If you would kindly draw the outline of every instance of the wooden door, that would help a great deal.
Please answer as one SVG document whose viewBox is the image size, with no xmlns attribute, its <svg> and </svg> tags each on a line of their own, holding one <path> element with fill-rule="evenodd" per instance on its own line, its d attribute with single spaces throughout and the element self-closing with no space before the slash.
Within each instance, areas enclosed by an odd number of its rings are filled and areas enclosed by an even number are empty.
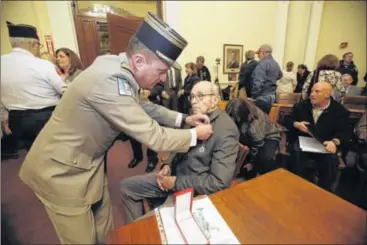
<svg viewBox="0 0 367 245">
<path fill-rule="evenodd" d="M 109 39 L 109 46 L 111 54 L 118 54 L 126 51 L 127 46 L 130 39 L 133 36 L 140 26 L 144 18 L 134 17 L 124 17 L 108 13 L 107 16 L 107 20 Z"/>
<path fill-rule="evenodd" d="M 76 30 L 78 40 L 80 55 L 81 60 L 85 68 L 92 64 L 95 59 L 99 53 L 99 43 L 97 35 L 97 30 L 96 21 L 92 18 L 77 16 L 76 19 L 76 26 L 77 32 Z"/>
</svg>

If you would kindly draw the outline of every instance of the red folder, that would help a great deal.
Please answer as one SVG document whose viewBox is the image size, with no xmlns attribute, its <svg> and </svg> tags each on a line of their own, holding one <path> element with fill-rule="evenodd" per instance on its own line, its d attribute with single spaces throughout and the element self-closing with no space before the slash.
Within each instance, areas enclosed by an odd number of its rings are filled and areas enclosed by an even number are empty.
<svg viewBox="0 0 367 245">
<path fill-rule="evenodd" d="M 176 224 L 186 244 L 210 244 L 210 242 L 202 231 L 200 227 L 197 223 L 192 213 L 192 209 L 193 197 L 194 192 L 193 188 L 189 188 L 184 190 L 174 193 L 174 215 Z"/>
</svg>

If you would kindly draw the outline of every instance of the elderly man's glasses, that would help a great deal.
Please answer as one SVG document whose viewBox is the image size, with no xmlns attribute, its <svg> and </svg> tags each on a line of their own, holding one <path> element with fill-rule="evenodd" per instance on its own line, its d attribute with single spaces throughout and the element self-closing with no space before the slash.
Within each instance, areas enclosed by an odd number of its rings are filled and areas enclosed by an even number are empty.
<svg viewBox="0 0 367 245">
<path fill-rule="evenodd" d="M 197 101 L 202 101 L 205 96 L 211 96 L 215 95 L 213 93 L 207 94 L 199 93 L 196 95 L 192 93 L 190 95 L 190 101 L 191 101 L 196 98 L 197 99 L 199 100 Z"/>
</svg>

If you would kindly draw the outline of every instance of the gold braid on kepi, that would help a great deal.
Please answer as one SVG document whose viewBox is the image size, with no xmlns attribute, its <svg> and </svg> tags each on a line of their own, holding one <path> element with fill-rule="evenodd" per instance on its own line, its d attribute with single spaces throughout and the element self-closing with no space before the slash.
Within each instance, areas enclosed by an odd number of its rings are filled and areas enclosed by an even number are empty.
<svg viewBox="0 0 367 245">
<path fill-rule="evenodd" d="M 148 49 L 154 53 L 161 59 L 170 66 L 180 70 L 181 67 L 176 61 L 179 56 L 187 45 L 188 44 L 186 40 L 166 23 L 154 14 L 150 12 L 145 18 L 139 29 L 135 34 L 136 38 L 142 42 Z"/>
</svg>

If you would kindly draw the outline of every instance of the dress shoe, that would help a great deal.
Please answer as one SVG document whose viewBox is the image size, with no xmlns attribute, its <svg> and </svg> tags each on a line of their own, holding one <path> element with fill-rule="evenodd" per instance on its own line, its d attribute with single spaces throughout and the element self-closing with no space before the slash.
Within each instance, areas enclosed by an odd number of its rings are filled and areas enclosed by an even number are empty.
<svg viewBox="0 0 367 245">
<path fill-rule="evenodd" d="M 156 168 L 157 162 L 148 161 L 148 164 L 146 169 L 145 172 L 150 173 L 151 172 Z"/>
<path fill-rule="evenodd" d="M 142 160 L 143 159 L 139 159 L 133 158 L 130 163 L 129 162 L 128 168 L 133 168 L 137 166 Z"/>
<path fill-rule="evenodd" d="M 2 152 L 1 155 L 1 160 L 13 159 L 17 159 L 19 157 L 18 153 L 10 153 Z"/>
</svg>

